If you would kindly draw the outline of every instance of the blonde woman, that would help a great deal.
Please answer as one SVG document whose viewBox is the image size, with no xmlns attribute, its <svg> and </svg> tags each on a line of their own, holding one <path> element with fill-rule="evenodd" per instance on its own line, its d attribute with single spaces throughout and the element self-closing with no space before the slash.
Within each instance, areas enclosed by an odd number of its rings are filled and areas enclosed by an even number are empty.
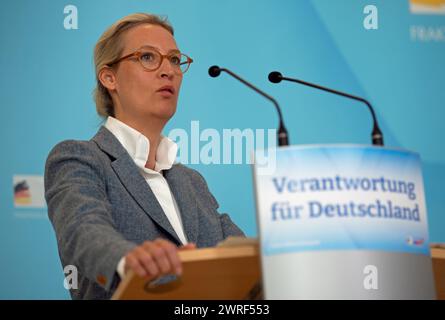
<svg viewBox="0 0 445 320">
<path fill-rule="evenodd" d="M 218 213 L 218 203 L 210 192 L 204 179 L 198 172 L 179 164 L 174 164 L 178 146 L 162 134 L 163 128 L 176 111 L 178 97 L 183 77 L 193 60 L 179 50 L 175 41 L 173 29 L 167 21 L 151 14 L 133 14 L 118 21 L 105 31 L 96 44 L 94 54 L 97 82 L 95 98 L 98 113 L 107 120 L 90 141 L 64 141 L 55 146 L 48 157 L 45 170 L 45 195 L 48 206 L 48 213 L 56 233 L 60 256 L 63 266 L 74 265 L 78 270 L 78 289 L 69 290 L 73 299 L 109 299 L 128 270 L 132 270 L 140 276 L 150 278 L 182 272 L 177 250 L 214 246 L 229 235 L 243 235 L 242 231 L 232 222 L 228 215 Z"/>
</svg>

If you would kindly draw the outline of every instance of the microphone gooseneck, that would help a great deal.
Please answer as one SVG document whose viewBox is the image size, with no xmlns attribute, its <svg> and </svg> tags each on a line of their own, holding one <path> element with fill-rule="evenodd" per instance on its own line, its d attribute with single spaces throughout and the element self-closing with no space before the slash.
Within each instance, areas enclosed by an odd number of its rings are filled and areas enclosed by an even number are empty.
<svg viewBox="0 0 445 320">
<path fill-rule="evenodd" d="M 378 125 L 377 117 L 376 117 L 374 109 L 369 101 L 361 97 L 356 96 L 343 92 L 322 86 L 295 78 L 284 77 L 279 71 L 274 71 L 269 74 L 268 78 L 270 82 L 274 83 L 278 83 L 284 80 L 294 82 L 325 91 L 338 95 L 359 101 L 366 104 L 372 116 L 373 122 L 373 129 L 371 134 L 372 138 L 372 145 L 383 146 L 384 144 L 383 135 Z"/>
<path fill-rule="evenodd" d="M 241 82 L 261 95 L 272 102 L 274 104 L 279 116 L 278 137 L 277 136 L 279 146 L 289 146 L 289 139 L 287 131 L 284 125 L 281 109 L 278 103 L 275 99 L 258 88 L 231 71 L 225 68 L 221 68 L 214 65 L 209 68 L 208 72 L 211 77 L 217 77 L 223 72 L 227 73 Z"/>
</svg>

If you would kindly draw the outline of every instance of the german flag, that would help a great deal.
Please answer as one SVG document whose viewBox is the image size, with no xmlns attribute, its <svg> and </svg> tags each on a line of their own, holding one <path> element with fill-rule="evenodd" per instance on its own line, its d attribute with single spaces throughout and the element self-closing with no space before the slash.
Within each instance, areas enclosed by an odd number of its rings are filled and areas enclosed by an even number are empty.
<svg viewBox="0 0 445 320">
<path fill-rule="evenodd" d="M 27 205 L 31 204 L 31 194 L 30 192 L 28 183 L 24 180 L 19 182 L 14 186 L 14 201 L 16 205 Z"/>
</svg>

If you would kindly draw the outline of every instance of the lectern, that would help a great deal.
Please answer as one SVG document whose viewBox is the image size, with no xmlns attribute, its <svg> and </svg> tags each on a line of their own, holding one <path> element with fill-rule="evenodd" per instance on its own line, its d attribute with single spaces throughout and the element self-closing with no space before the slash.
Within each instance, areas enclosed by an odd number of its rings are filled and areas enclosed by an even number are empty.
<svg viewBox="0 0 445 320">
<path fill-rule="evenodd" d="M 260 264 L 258 246 L 254 243 L 229 248 L 221 247 L 202 249 L 181 252 L 180 256 L 184 266 L 183 277 L 173 282 L 161 285 L 152 284 L 152 281 L 142 279 L 132 272 L 122 281 L 113 297 L 114 300 L 138 300 L 145 299 L 158 300 L 162 299 L 181 300 L 195 299 L 200 300 L 218 299 L 225 300 L 258 299 L 263 297 L 261 282 Z M 433 244 L 431 250 L 437 299 L 445 301 L 445 244 Z"/>
<path fill-rule="evenodd" d="M 417 153 L 402 149 L 350 144 L 332 145 L 302 145 L 266 150 L 256 150 L 254 172 L 264 294 L 267 299 L 435 299 L 435 293 L 431 255 L 430 251 L 426 208 L 420 157 Z"/>
<path fill-rule="evenodd" d="M 146 280 L 133 273 L 129 274 L 121 283 L 113 296 L 112 300 L 125 300 L 129 299 L 136 300 L 144 299 L 151 300 L 182 300 L 186 299 L 201 300 L 228 300 L 255 299 L 259 294 L 260 271 L 258 246 L 253 244 L 229 247 L 219 247 L 182 251 L 178 254 L 183 264 L 183 275 L 165 283 L 161 281 Z"/>
</svg>

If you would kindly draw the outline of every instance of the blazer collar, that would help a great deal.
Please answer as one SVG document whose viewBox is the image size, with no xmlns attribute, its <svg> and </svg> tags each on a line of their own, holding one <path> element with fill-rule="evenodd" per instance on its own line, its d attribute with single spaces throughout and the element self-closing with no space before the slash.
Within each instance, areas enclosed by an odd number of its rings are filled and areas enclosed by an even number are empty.
<svg viewBox="0 0 445 320">
<path fill-rule="evenodd" d="M 120 180 L 130 194 L 143 210 L 163 229 L 176 240 L 177 244 L 182 243 L 167 218 L 149 185 L 146 182 L 133 160 L 115 136 L 106 128 L 103 125 L 92 139 L 98 146 L 103 151 L 114 158 L 111 165 Z M 182 165 L 175 165 L 169 170 L 164 170 L 164 175 L 174 196 L 179 208 L 186 236 L 189 242 L 196 242 L 198 231 L 198 206 L 195 198 L 190 191 L 193 190 L 190 179 L 184 174 Z"/>
<path fill-rule="evenodd" d="M 176 240 L 177 244 L 181 243 L 178 237 L 162 209 L 153 192 L 143 177 L 140 173 L 138 168 L 131 157 L 120 143 L 109 130 L 102 126 L 96 135 L 92 139 L 99 147 L 102 150 L 114 158 L 111 165 L 116 174 L 126 189 L 143 210 L 162 228 L 172 237 Z"/>
<path fill-rule="evenodd" d="M 199 211 L 200 209 L 198 206 L 196 195 L 193 194 L 194 190 L 192 183 L 188 174 L 186 174 L 184 166 L 180 164 L 176 164 L 169 170 L 164 170 L 164 176 L 168 183 L 172 193 L 174 196 L 179 208 L 186 237 L 189 242 L 197 243 L 198 239 Z"/>
<path fill-rule="evenodd" d="M 125 149 L 120 143 L 114 135 L 105 127 L 101 126 L 99 130 L 96 134 L 92 139 L 97 144 L 100 149 L 110 155 L 115 159 L 116 159 L 123 155 L 128 154 Z"/>
<path fill-rule="evenodd" d="M 162 135 L 161 135 L 159 143 L 156 150 L 151 150 L 150 142 L 148 138 L 138 131 L 125 123 L 113 117 L 109 116 L 103 126 L 110 131 L 117 139 L 126 150 L 138 167 L 142 170 L 149 173 L 158 172 L 165 170 L 170 169 L 174 163 L 176 159 L 178 147 L 177 144 L 167 137 Z M 150 153 L 156 153 L 155 166 L 153 170 L 149 169 L 145 167 Z"/>
</svg>

